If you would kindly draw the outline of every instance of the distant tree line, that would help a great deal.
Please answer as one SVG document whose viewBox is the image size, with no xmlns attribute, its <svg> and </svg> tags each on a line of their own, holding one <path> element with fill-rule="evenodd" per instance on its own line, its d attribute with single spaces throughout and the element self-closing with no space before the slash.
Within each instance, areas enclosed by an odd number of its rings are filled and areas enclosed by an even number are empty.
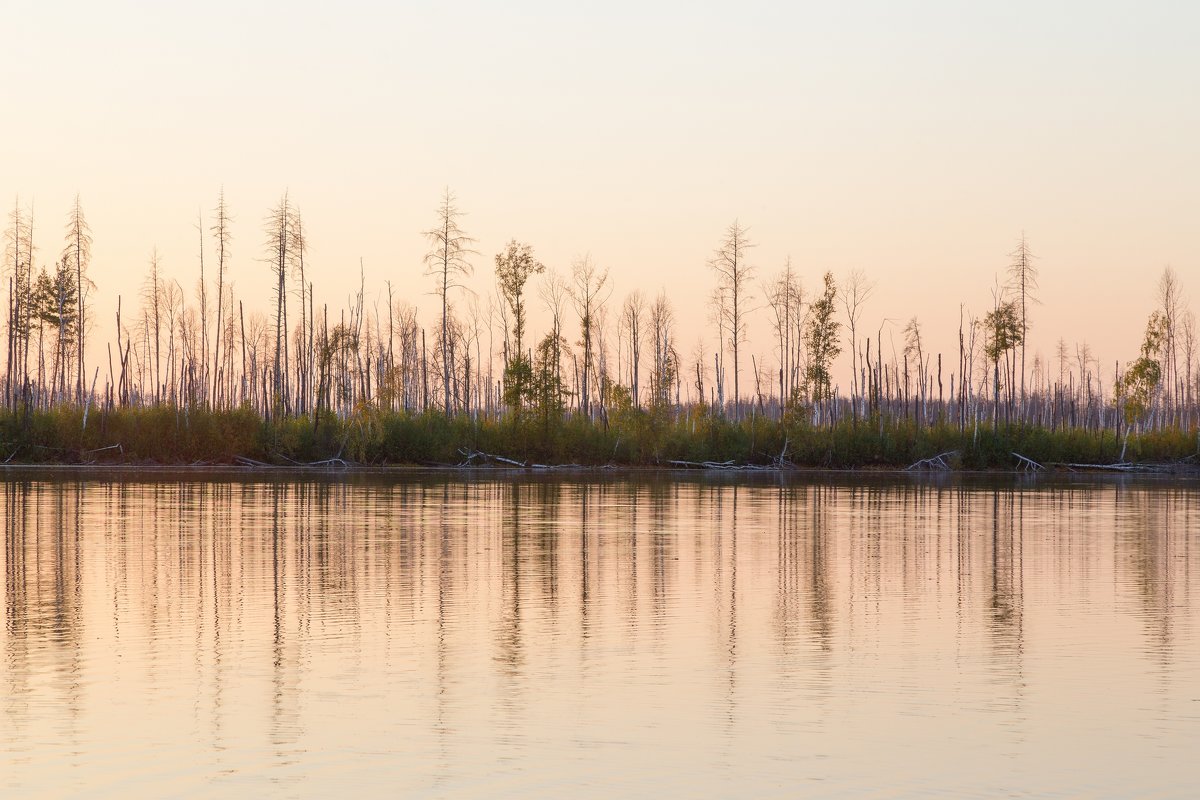
<svg viewBox="0 0 1200 800">
<path fill-rule="evenodd" d="M 957 353 L 930 352 L 922 322 L 914 316 L 902 326 L 903 347 L 884 353 L 886 319 L 873 331 L 864 329 L 864 309 L 874 296 L 874 284 L 859 270 L 840 279 L 825 271 L 808 288 L 789 258 L 778 273 L 759 283 L 749 228 L 735 220 L 718 238 L 708 265 L 713 287 L 708 310 L 715 338 L 685 352 L 678 339 L 676 309 L 665 290 L 651 297 L 637 289 L 616 301 L 609 271 L 584 255 L 562 273 L 540 262 L 532 244 L 513 240 L 494 256 L 494 292 L 482 297 L 465 287 L 480 255 L 453 194 L 447 189 L 432 215 L 423 267 L 437 304 L 435 325 L 422 325 L 416 306 L 385 283 L 378 302 L 368 302 L 364 269 L 348 305 L 317 305 L 301 211 L 286 193 L 264 217 L 263 250 L 273 286 L 266 311 L 250 309 L 234 289 L 231 214 L 222 191 L 209 220 L 198 223 L 197 280 L 190 289 L 164 275 L 155 250 L 133 308 L 119 297 L 113 328 L 91 317 L 92 234 L 78 197 L 70 208 L 57 256 L 45 257 L 33 213 L 16 200 L 5 228 L 4 270 L 8 288 L 3 406 L 12 414 L 32 409 L 145 407 L 249 409 L 264 419 L 332 416 L 343 421 L 368 412 L 524 420 L 548 429 L 568 418 L 607 426 L 613 415 L 641 414 L 670 423 L 695 418 L 797 420 L 817 428 L 839 424 L 949 426 L 965 431 L 1015 425 L 1129 433 L 1168 428 L 1194 432 L 1200 420 L 1195 315 L 1187 308 L 1177 273 L 1165 268 L 1137 356 L 1102 367 L 1087 344 L 1059 341 L 1052 359 L 1026 353 L 1040 278 L 1034 254 L 1022 235 L 981 314 L 961 308 Z M 105 364 L 88 365 L 89 335 L 108 329 Z M 849 387 L 834 381 L 834 363 L 844 352 L 849 358 Z M 538 304 L 549 324 L 544 331 L 530 332 L 530 304 Z M 752 324 L 769 344 L 763 353 L 749 349 Z"/>
</svg>

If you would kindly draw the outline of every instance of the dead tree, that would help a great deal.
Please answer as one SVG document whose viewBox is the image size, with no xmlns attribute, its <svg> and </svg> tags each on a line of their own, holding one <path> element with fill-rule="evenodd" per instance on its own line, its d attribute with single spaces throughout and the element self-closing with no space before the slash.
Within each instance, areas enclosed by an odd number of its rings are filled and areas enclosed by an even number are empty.
<svg viewBox="0 0 1200 800">
<path fill-rule="evenodd" d="M 158 252 L 156 246 L 152 251 L 147 275 L 142 287 L 143 314 L 147 323 L 146 330 L 153 332 L 154 377 L 155 385 L 154 397 L 156 402 L 160 401 L 161 371 L 161 338 L 164 286 L 161 274 Z"/>
<path fill-rule="evenodd" d="M 307 297 L 308 291 L 305 275 L 305 259 L 307 252 L 307 242 L 302 217 L 298 210 L 294 210 L 292 221 L 291 246 L 288 255 L 289 272 L 297 279 L 300 311 L 300 326 L 298 339 L 295 348 L 296 374 L 297 378 L 296 393 L 297 413 L 304 415 L 307 411 L 306 400 L 308 388 L 310 366 L 308 362 L 308 350 L 304 333 L 309 322 L 309 305 L 312 297 Z"/>
<path fill-rule="evenodd" d="M 766 297 L 772 312 L 772 323 L 778 344 L 780 409 L 781 414 L 792 397 L 796 372 L 795 365 L 797 360 L 795 323 L 802 310 L 802 290 L 799 278 L 793 271 L 790 256 L 785 261 L 784 269 L 766 289 Z"/>
<path fill-rule="evenodd" d="M 591 410 L 590 404 L 592 387 L 590 379 L 595 353 L 595 331 L 601 306 L 607 300 L 608 280 L 608 269 L 600 270 L 588 255 L 576 260 L 573 265 L 573 285 L 569 288 L 580 322 L 580 345 L 583 349 L 583 361 L 580 379 L 580 412 L 589 417 Z"/>
<path fill-rule="evenodd" d="M 215 212 L 216 218 L 210 230 L 215 240 L 216 256 L 217 315 L 215 333 L 215 355 L 212 375 L 217 376 L 221 374 L 223 323 L 225 296 L 225 274 L 230 252 L 231 235 L 229 229 L 230 221 L 222 187 Z M 217 381 L 214 380 L 212 402 L 214 406 L 219 402 Z"/>
<path fill-rule="evenodd" d="M 708 307 L 710 312 L 709 319 L 716 327 L 718 333 L 716 350 L 713 355 L 714 371 L 715 395 L 713 399 L 714 407 L 724 414 L 726 398 L 725 391 L 726 382 L 725 361 L 725 353 L 728 342 L 726 337 L 728 313 L 728 294 L 722 286 L 717 285 L 710 296 Z"/>
<path fill-rule="evenodd" d="M 674 314 L 664 289 L 649 307 L 649 336 L 651 343 L 650 408 L 659 411 L 670 405 L 670 391 L 679 374 L 679 358 L 676 350 L 674 328 Z"/>
<path fill-rule="evenodd" d="M 645 306 L 644 297 L 640 291 L 634 291 L 627 296 L 622 308 L 621 325 L 628 337 L 629 357 L 629 384 L 632 402 L 635 407 L 640 407 L 639 379 L 640 375 L 640 355 L 642 336 L 641 324 Z"/>
<path fill-rule="evenodd" d="M 33 214 L 22 209 L 18 198 L 9 216 L 10 223 L 6 230 L 5 271 L 10 273 L 10 304 L 8 326 L 8 341 L 7 400 L 11 408 L 15 407 L 17 394 L 26 397 L 25 387 L 28 381 L 28 359 L 33 316 L 32 292 L 33 288 Z"/>
<path fill-rule="evenodd" d="M 1160 277 L 1157 288 L 1159 312 L 1162 316 L 1164 325 L 1162 393 L 1168 414 L 1173 412 L 1179 406 L 1178 379 L 1179 368 L 1178 359 L 1178 345 L 1180 321 L 1183 309 L 1182 294 L 1179 279 L 1173 268 L 1167 265 Z"/>
<path fill-rule="evenodd" d="M 551 270 L 546 275 L 539 290 L 543 303 L 551 318 L 551 334 L 553 342 L 553 348 L 550 354 L 553 361 L 553 372 L 557 386 L 563 386 L 562 363 L 564 338 L 562 332 L 564 311 L 571 292 L 566 281 L 557 271 Z"/>
<path fill-rule="evenodd" d="M 285 192 L 276 208 L 269 213 L 266 223 L 268 259 L 276 285 L 274 314 L 275 332 L 274 342 L 275 354 L 272 366 L 272 401 L 280 405 L 286 413 L 288 406 L 288 390 L 289 358 L 287 338 L 287 280 L 296 256 L 297 243 L 296 231 L 297 211 L 289 202 L 288 192 Z"/>
<path fill-rule="evenodd" d="M 874 283 L 869 281 L 861 270 L 856 269 L 851 271 L 842 284 L 839 294 L 847 319 L 848 344 L 850 348 L 852 380 L 851 385 L 851 398 L 853 413 L 857 417 L 857 398 L 864 390 L 859 384 L 859 366 L 857 357 L 858 347 L 856 335 L 857 325 L 862 315 L 862 307 L 870 298 L 874 289 Z"/>
<path fill-rule="evenodd" d="M 199 277 L 196 287 L 196 294 L 199 305 L 199 315 L 198 324 L 199 328 L 198 345 L 192 357 L 198 362 L 197 379 L 201 385 L 201 399 L 206 401 L 208 394 L 208 287 L 205 279 L 204 248 L 205 231 L 202 212 L 198 211 L 197 224 L 198 239 Z"/>
<path fill-rule="evenodd" d="M 1028 339 L 1028 305 L 1039 302 L 1034 293 L 1038 287 L 1038 272 L 1034 265 L 1034 257 L 1023 232 L 1021 238 L 1015 250 L 1010 254 L 1011 258 L 1009 269 L 1009 287 L 1019 298 L 1021 364 L 1020 389 L 1022 406 L 1024 405 L 1026 392 L 1025 382 L 1026 364 L 1026 343 Z"/>
<path fill-rule="evenodd" d="M 68 219 L 66 230 L 66 240 L 63 255 L 69 262 L 74 274 L 74 279 L 77 309 L 76 314 L 76 402 L 82 406 L 85 387 L 85 345 L 87 296 L 91 281 L 86 278 L 86 271 L 91 259 L 92 236 L 82 210 L 80 198 L 77 193 Z"/>
<path fill-rule="evenodd" d="M 718 284 L 727 302 L 722 304 L 720 312 L 725 318 L 733 359 L 734 405 L 734 419 L 739 417 L 738 405 L 740 398 L 739 371 L 739 352 L 746 335 L 746 316 L 751 298 L 748 292 L 753 269 L 748 262 L 746 251 L 754 246 L 747 237 L 748 230 L 736 220 L 726 230 L 725 237 L 708 263 L 717 274 Z"/>
<path fill-rule="evenodd" d="M 449 350 L 451 342 L 449 326 L 449 294 L 452 289 L 463 287 L 460 281 L 473 271 L 468 257 L 478 253 L 471 247 L 476 241 L 467 235 L 460 226 L 459 221 L 463 214 L 455 205 L 455 195 L 447 188 L 437 210 L 437 226 L 424 232 L 431 249 L 425 254 L 426 275 L 435 279 L 436 284 L 435 293 L 441 303 L 441 332 L 440 339 L 444 410 L 447 415 L 452 414 L 451 375 L 452 361 Z"/>
</svg>

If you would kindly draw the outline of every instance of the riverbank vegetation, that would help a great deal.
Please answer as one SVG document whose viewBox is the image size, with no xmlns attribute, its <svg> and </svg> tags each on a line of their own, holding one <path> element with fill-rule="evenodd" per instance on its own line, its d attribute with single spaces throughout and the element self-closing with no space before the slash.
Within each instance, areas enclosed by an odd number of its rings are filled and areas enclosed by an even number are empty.
<svg viewBox="0 0 1200 800">
<path fill-rule="evenodd" d="M 325 410 L 319 417 L 262 418 L 250 408 L 223 410 L 160 406 L 145 408 L 119 408 L 92 412 L 84 427 L 81 409 L 67 407 L 23 413 L 0 412 L 0 460 L 9 463 L 124 464 L 229 464 L 290 466 L 308 464 L 524 466 L 736 467 L 859 469 L 907 468 L 1017 470 L 1031 468 L 1020 456 L 1042 465 L 1109 465 L 1123 461 L 1196 466 L 1197 436 L 1171 427 L 1132 435 L 1128 442 L 1103 428 L 1050 429 L 1031 425 L 968 429 L 945 423 L 919 427 L 911 421 L 845 420 L 818 427 L 806 419 L 791 415 L 780 421 L 755 415 L 736 422 L 696 407 L 683 416 L 659 416 L 634 408 L 610 417 L 607 425 L 576 416 L 547 422 L 531 417 L 475 418 L 465 415 L 449 417 L 437 410 L 413 414 L 366 409 L 345 419 Z"/>
<path fill-rule="evenodd" d="M 0 461 L 16 462 L 479 464 L 680 466 L 1030 468 L 1053 463 L 1109 465 L 1134 461 L 1183 462 L 1197 457 L 1200 388 L 1195 321 L 1174 271 L 1164 270 L 1137 355 L 1104 370 L 1085 344 L 1058 343 L 1053 359 L 1026 352 L 1039 277 L 1033 253 L 1022 236 L 985 310 L 960 310 L 956 353 L 931 352 L 921 320 L 912 317 L 903 327 L 903 348 L 884 355 L 884 339 L 863 316 L 875 288 L 863 272 L 814 275 L 811 290 L 790 262 L 765 279 L 753 262 L 750 230 L 736 221 L 716 241 L 709 268 L 713 291 L 707 313 L 711 334 L 686 353 L 678 341 L 677 310 L 664 290 L 653 296 L 636 289 L 617 300 L 608 271 L 585 256 L 563 273 L 540 263 L 532 245 L 513 241 L 494 257 L 494 292 L 485 297 L 463 289 L 479 258 L 453 195 L 448 190 L 433 213 L 423 271 L 437 301 L 436 319 L 424 326 L 417 308 L 394 291 L 392 281 L 369 293 L 364 271 L 347 307 L 318 306 L 305 222 L 287 194 L 265 215 L 264 260 L 273 282 L 267 313 L 253 311 L 235 291 L 229 209 L 222 194 L 201 230 L 194 292 L 164 275 L 156 255 L 149 260 L 143 291 L 133 304 L 119 297 L 114 321 L 101 322 L 91 308 L 91 232 L 78 199 L 69 212 L 61 254 L 41 266 L 31 211 L 16 202 L 9 216 L 4 261 L 8 282 Z M 533 307 L 546 319 L 542 331 L 531 330 Z"/>
</svg>

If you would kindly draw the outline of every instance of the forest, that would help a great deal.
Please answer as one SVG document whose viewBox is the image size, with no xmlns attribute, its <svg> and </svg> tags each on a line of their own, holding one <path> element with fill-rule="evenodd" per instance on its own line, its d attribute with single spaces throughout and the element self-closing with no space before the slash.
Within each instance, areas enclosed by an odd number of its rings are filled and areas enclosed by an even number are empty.
<svg viewBox="0 0 1200 800">
<path fill-rule="evenodd" d="M 497 254 L 480 254 L 449 189 L 430 215 L 423 268 L 435 305 L 427 325 L 410 299 L 397 296 L 390 281 L 368 290 L 364 272 L 348 305 L 317 304 L 303 217 L 286 193 L 264 216 L 263 240 L 247 244 L 254 269 L 270 270 L 271 296 L 245 299 L 234 292 L 229 208 L 222 191 L 208 219 L 200 221 L 196 281 L 191 290 L 164 275 L 157 254 L 151 255 L 139 297 L 118 299 L 115 319 L 95 319 L 90 299 L 97 288 L 89 276 L 93 237 L 78 197 L 66 215 L 65 235 L 50 245 L 18 198 L 7 217 L 4 257 L 7 294 L 0 463 L 79 463 L 305 465 L 355 464 L 696 467 L 713 469 L 868 468 L 1040 470 L 1049 467 L 1131 470 L 1194 467 L 1200 448 L 1200 383 L 1195 320 L 1174 270 L 1163 270 L 1141 342 L 1131 343 L 1129 360 L 1102 367 L 1086 345 L 1058 341 L 1053 360 L 1026 353 L 1031 306 L 1038 302 L 1038 266 L 1028 241 L 1020 237 L 984 311 L 960 313 L 956 352 L 931 352 L 916 316 L 903 326 L 903 346 L 884 355 L 882 333 L 863 319 L 876 286 L 864 272 L 803 276 L 789 261 L 772 276 L 754 266 L 750 230 L 737 220 L 715 235 L 708 271 L 713 291 L 704 313 L 716 340 L 686 352 L 677 338 L 677 310 L 666 293 L 615 295 L 607 269 L 582 256 L 564 274 L 540 263 L 532 245 L 512 240 Z M 495 289 L 484 297 L 465 286 L 479 261 L 493 264 Z M 838 357 L 849 362 L 847 386 L 834 379 Z M 528 323 L 534 306 L 549 324 L 535 332 Z M 757 342 L 770 341 L 769 355 L 748 347 L 752 324 Z"/>
</svg>

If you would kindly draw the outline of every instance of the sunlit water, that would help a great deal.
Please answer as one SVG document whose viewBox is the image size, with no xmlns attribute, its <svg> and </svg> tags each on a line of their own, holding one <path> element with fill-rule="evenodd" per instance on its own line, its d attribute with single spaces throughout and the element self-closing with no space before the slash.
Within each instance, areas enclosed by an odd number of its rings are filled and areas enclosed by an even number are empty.
<svg viewBox="0 0 1200 800">
<path fill-rule="evenodd" d="M 851 480 L 563 479 L 356 476 L 260 478 L 192 474 L 135 479 L 8 472 L 2 498 L 5 626 L 0 637 L 0 795 L 102 795 L 658 797 L 1018 795 L 1194 797 L 1200 786 L 1200 496 L 1195 483 Z"/>
</svg>

